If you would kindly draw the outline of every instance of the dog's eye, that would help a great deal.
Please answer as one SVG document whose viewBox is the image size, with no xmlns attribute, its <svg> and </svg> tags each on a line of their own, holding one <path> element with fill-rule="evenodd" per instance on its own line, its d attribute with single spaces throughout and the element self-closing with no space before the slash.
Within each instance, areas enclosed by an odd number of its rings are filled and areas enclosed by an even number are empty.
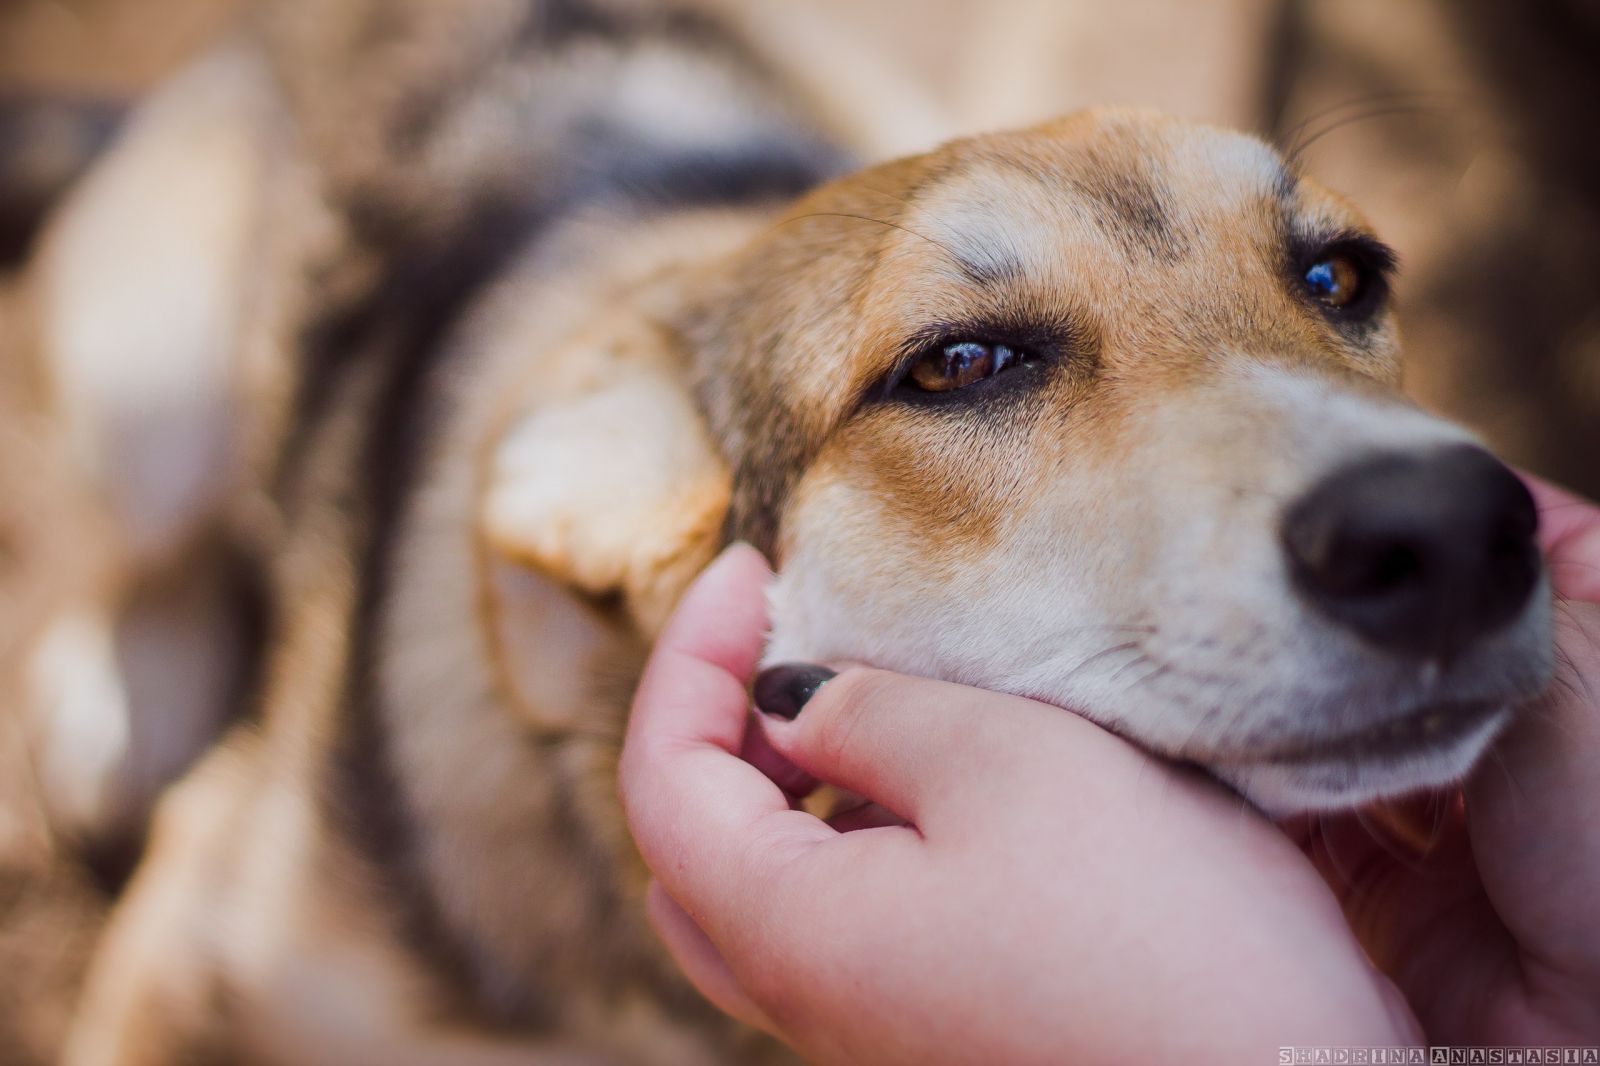
<svg viewBox="0 0 1600 1066">
<path fill-rule="evenodd" d="M 1295 252 L 1292 285 L 1334 325 L 1342 330 L 1360 330 L 1375 319 L 1387 305 L 1391 278 L 1396 265 L 1395 253 L 1380 242 L 1363 233 L 1346 233 L 1319 237 L 1311 235 L 1295 239 L 1292 246 Z"/>
<path fill-rule="evenodd" d="M 1368 270 L 1354 255 L 1344 252 L 1333 252 L 1313 261 L 1304 271 L 1303 280 L 1307 290 L 1314 299 L 1335 310 L 1343 310 L 1352 306 L 1361 298 L 1368 284 Z"/>
<path fill-rule="evenodd" d="M 924 355 L 913 364 L 906 379 L 907 383 L 920 390 L 928 392 L 945 392 L 966 387 L 1024 362 L 1024 352 L 1005 344 L 990 344 L 972 341 L 964 341 L 945 345 Z"/>
</svg>

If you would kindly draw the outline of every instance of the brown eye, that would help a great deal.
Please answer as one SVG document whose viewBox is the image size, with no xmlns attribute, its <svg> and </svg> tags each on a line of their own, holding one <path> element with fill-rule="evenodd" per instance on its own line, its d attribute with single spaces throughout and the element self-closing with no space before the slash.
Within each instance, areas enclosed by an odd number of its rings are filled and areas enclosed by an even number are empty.
<svg viewBox="0 0 1600 1066">
<path fill-rule="evenodd" d="M 950 344 L 924 355 L 912 366 L 907 381 L 916 388 L 930 392 L 944 392 L 962 388 L 992 376 L 1019 363 L 1021 359 L 1017 350 L 1002 344 L 988 344 L 970 341 Z"/>
<path fill-rule="evenodd" d="M 1307 267 L 1303 276 L 1307 289 L 1314 298 L 1333 309 L 1343 309 L 1350 306 L 1361 296 L 1366 285 L 1366 272 L 1361 263 L 1349 254 L 1335 253 L 1321 258 Z"/>
</svg>

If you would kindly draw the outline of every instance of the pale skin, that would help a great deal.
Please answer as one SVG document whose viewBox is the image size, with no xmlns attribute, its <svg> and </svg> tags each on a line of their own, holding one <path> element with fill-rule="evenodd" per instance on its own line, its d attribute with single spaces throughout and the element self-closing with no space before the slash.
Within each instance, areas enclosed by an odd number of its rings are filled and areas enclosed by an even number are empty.
<svg viewBox="0 0 1600 1066">
<path fill-rule="evenodd" d="M 1561 680 L 1518 723 L 1458 796 L 1433 802 L 1420 855 L 1346 817 L 1275 826 L 1212 781 L 1153 759 L 1081 718 L 1033 701 L 866 669 L 848 669 L 823 685 L 793 722 L 749 713 L 749 684 L 763 645 L 767 567 L 752 549 L 734 546 L 693 586 L 662 635 L 639 690 L 620 772 L 629 825 L 654 876 L 649 903 L 659 933 L 691 979 L 718 1006 L 823 1062 L 1274 1062 L 1280 1045 L 1596 1043 L 1600 1033 L 1600 615 L 1600 509 L 1535 483 L 1552 580 L 1560 597 Z M 797 809 L 793 800 L 818 779 L 852 790 L 900 817 L 825 822 Z"/>
</svg>

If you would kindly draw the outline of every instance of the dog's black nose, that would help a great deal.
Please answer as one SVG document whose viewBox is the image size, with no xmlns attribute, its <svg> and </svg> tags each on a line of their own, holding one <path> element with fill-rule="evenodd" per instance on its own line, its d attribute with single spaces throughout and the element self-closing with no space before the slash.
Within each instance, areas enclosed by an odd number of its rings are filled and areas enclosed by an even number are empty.
<svg viewBox="0 0 1600 1066">
<path fill-rule="evenodd" d="M 1536 543 L 1537 513 L 1529 491 L 1508 468 L 1480 448 L 1462 445 L 1416 455 L 1389 454 L 1336 471 L 1290 507 L 1283 520 L 1282 535 L 1292 579 L 1302 595 L 1320 611 L 1385 649 L 1426 658 L 1449 660 L 1476 639 L 1508 623 L 1525 605 L 1538 580 L 1541 565 Z"/>
</svg>

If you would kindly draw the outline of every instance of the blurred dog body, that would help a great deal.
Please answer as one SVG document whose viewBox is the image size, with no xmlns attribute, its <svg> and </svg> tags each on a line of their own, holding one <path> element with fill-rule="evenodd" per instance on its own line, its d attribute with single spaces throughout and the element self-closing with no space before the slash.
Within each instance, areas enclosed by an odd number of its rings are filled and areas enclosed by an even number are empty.
<svg viewBox="0 0 1600 1066">
<path fill-rule="evenodd" d="M 691 511 L 660 526 L 652 508 L 714 454 L 702 430 L 679 441 L 682 365 L 630 333 L 619 303 L 672 263 L 732 248 L 781 205 L 839 170 L 844 156 L 809 128 L 735 39 L 699 16 L 593 4 L 278 4 L 247 35 L 196 64 L 157 95 L 50 230 L 38 273 L 49 367 L 66 421 L 117 493 L 136 568 L 216 526 L 267 561 L 277 604 L 258 723 L 243 723 L 161 804 L 146 854 L 94 967 L 67 1061 L 507 1062 L 536 1060 L 702 1062 L 777 1054 L 702 1003 L 655 944 L 637 902 L 644 882 L 615 811 L 611 773 L 632 674 L 643 651 L 636 616 L 659 620 L 675 592 L 715 550 L 726 479 L 709 477 Z M 482 492 L 483 450 L 534 395 L 580 395 L 608 372 L 607 359 L 628 376 L 640 427 L 659 427 L 649 452 L 594 456 L 626 473 L 607 518 L 635 537 L 635 574 L 538 572 L 492 548 L 465 511 Z M 586 365 L 520 357 L 609 332 Z M 390 655 L 417 625 L 429 630 L 426 647 Z M 650 468 L 672 475 L 651 492 Z"/>
<path fill-rule="evenodd" d="M 1077 709 L 1161 753 L 1198 762 L 1275 810 L 1347 804 L 1459 777 L 1549 671 L 1548 606 L 1521 500 L 1463 432 L 1401 402 L 1384 253 L 1355 212 L 1252 139 L 1133 112 L 1088 113 L 1022 133 L 977 138 L 821 186 L 848 162 L 767 66 L 720 24 L 685 10 L 580 0 L 269 5 L 251 30 L 162 91 L 50 230 L 35 278 L 37 331 L 71 436 L 116 490 L 131 568 L 155 566 L 212 529 L 265 562 L 275 603 L 257 720 L 242 723 L 160 802 L 147 855 L 105 937 L 67 1056 L 69 1063 L 719 1061 L 784 1055 L 703 1004 L 652 939 L 640 906 L 645 878 L 621 824 L 612 778 L 629 695 L 648 644 L 683 587 L 731 536 L 752 540 L 777 561 L 772 658 L 855 659 L 1020 693 Z M 1347 548 L 1351 470 L 1384 490 L 1415 551 L 1496 593 L 1449 603 L 1442 584 L 1385 585 Z M 1436 534 L 1471 545 L 1459 562 Z"/>
</svg>

